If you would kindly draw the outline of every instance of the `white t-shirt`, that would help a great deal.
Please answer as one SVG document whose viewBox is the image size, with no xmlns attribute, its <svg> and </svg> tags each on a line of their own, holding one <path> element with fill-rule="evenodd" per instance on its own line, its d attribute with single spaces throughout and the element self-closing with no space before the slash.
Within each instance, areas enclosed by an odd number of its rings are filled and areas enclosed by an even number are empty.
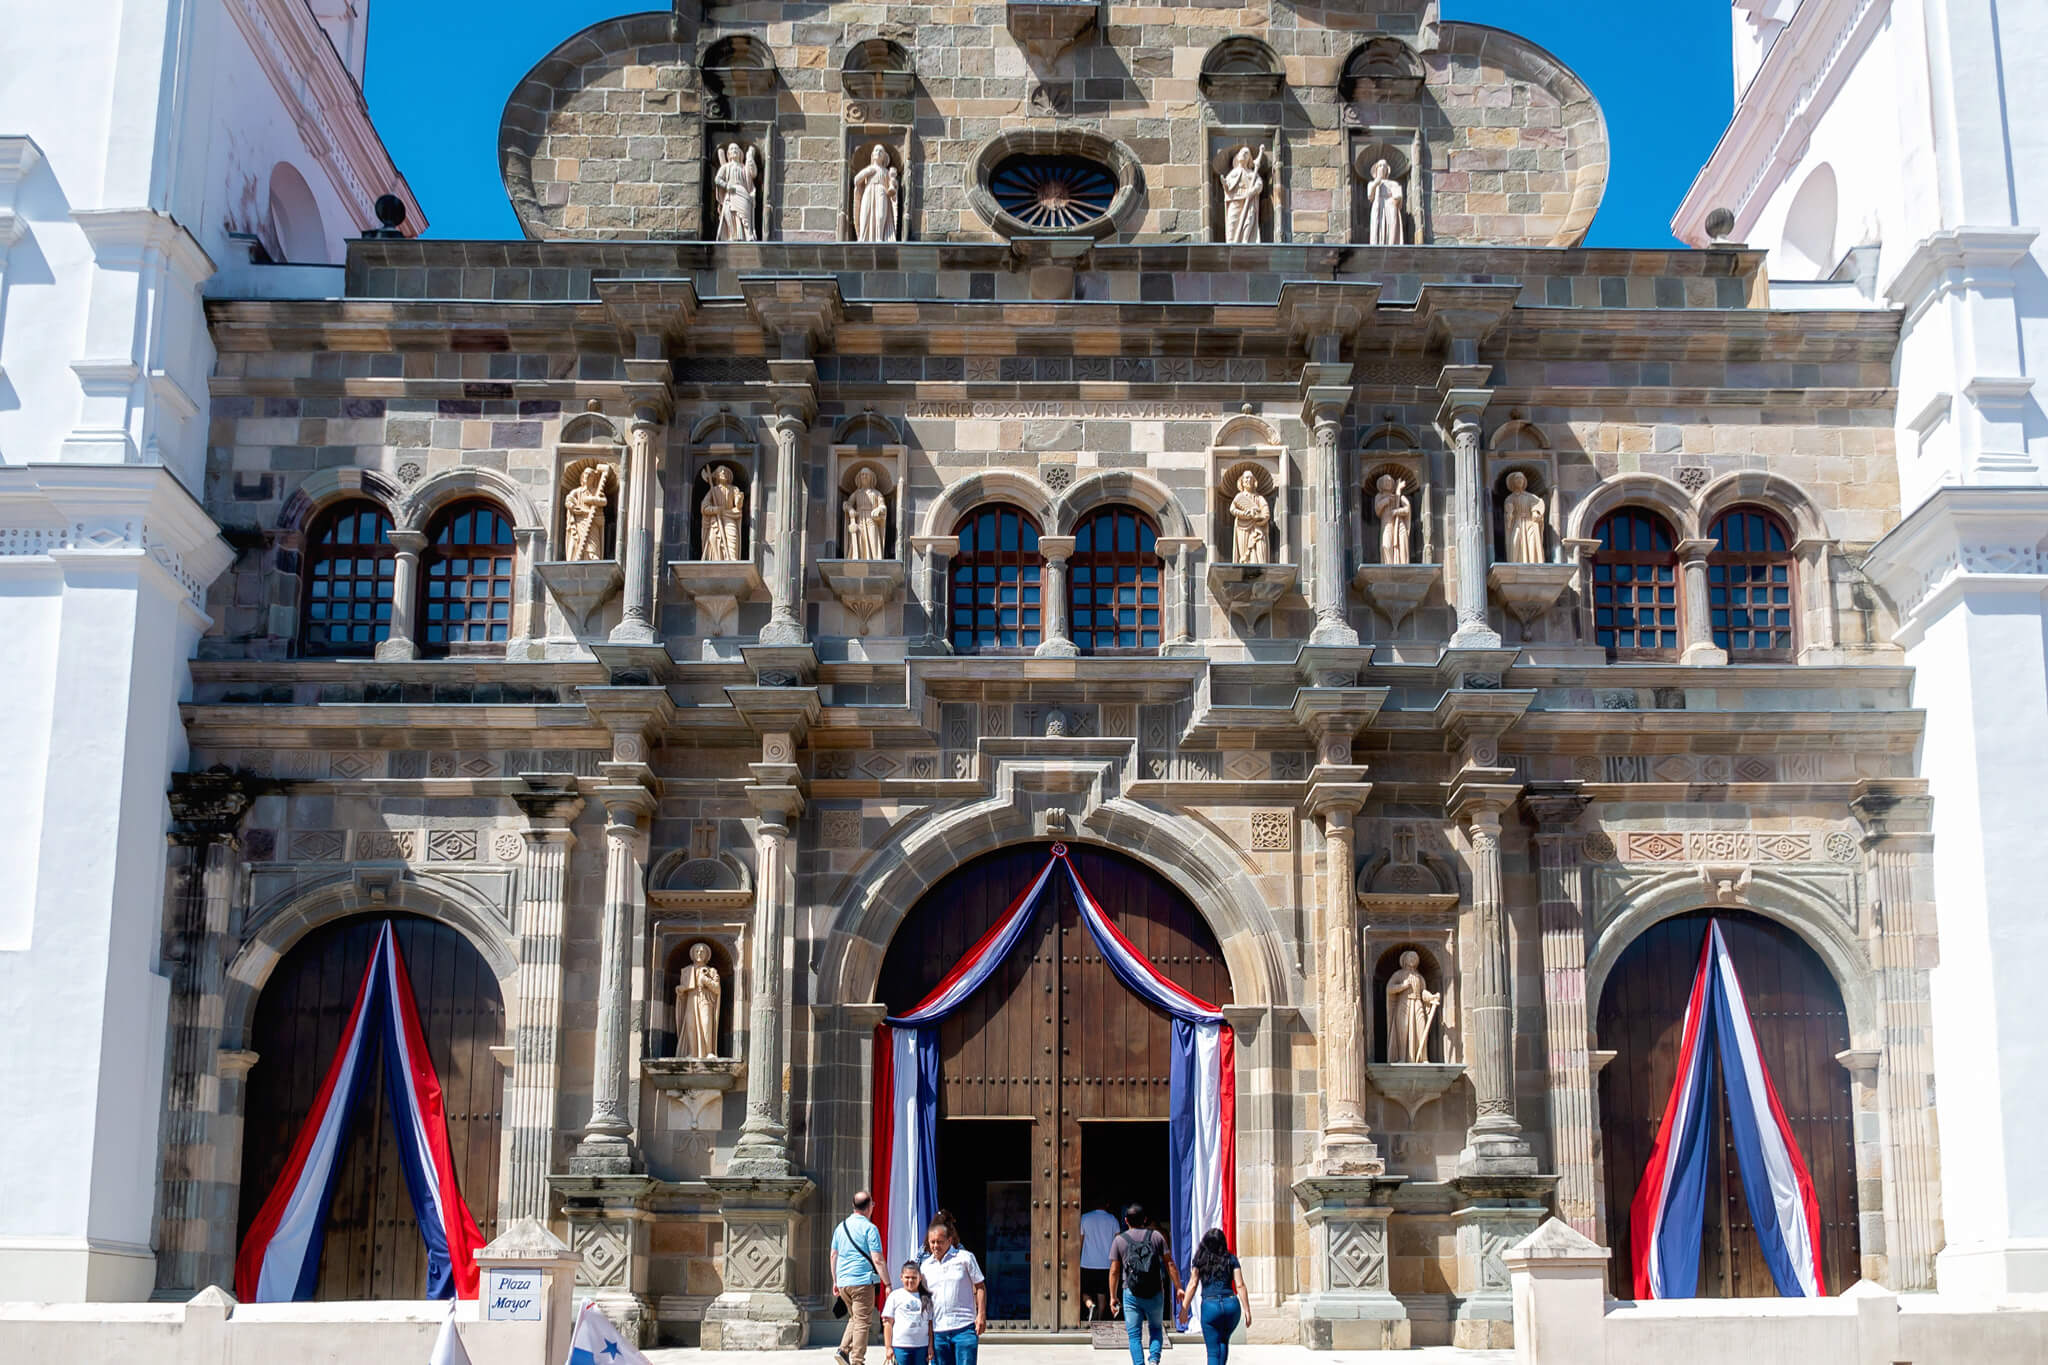
<svg viewBox="0 0 2048 1365">
<path fill-rule="evenodd" d="M 943 1258 L 935 1259 L 927 1253 L 920 1258 L 920 1270 L 933 1298 L 933 1327 L 935 1331 L 953 1331 L 973 1326 L 976 1318 L 975 1286 L 984 1283 L 985 1277 L 974 1255 L 965 1249 L 955 1246 Z"/>
<path fill-rule="evenodd" d="M 1080 1265 L 1083 1269 L 1106 1270 L 1111 1267 L 1112 1245 L 1121 1228 L 1117 1216 L 1105 1210 L 1096 1209 L 1085 1212 L 1080 1219 L 1081 1236 Z"/>
<path fill-rule="evenodd" d="M 922 1296 L 899 1287 L 891 1290 L 880 1315 L 891 1322 L 890 1345 L 900 1347 L 919 1347 L 931 1344 L 931 1314 Z"/>
</svg>

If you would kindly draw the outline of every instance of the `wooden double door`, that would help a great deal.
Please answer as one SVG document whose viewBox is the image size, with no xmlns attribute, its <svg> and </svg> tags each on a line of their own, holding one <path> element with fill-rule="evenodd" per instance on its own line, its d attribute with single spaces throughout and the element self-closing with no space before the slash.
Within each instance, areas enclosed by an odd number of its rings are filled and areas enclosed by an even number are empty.
<svg viewBox="0 0 2048 1365">
<path fill-rule="evenodd" d="M 1723 910 L 1691 912 L 1659 922 L 1629 945 L 1608 975 L 1598 1009 L 1597 1046 L 1617 1052 L 1600 1076 L 1611 1293 L 1633 1298 L 1630 1207 L 1648 1162 L 1676 1074 L 1685 1013 L 1708 923 L 1718 918 L 1749 1007 L 1760 1050 L 1817 1190 L 1826 1293 L 1837 1294 L 1860 1276 L 1851 1078 L 1835 1057 L 1849 1046 L 1846 1014 L 1839 992 L 1821 959 L 1790 928 L 1750 913 Z M 1710 1156 L 1697 1296 L 1714 1298 L 1775 1296 L 1777 1290 L 1762 1255 L 1730 1135 L 1724 1086 L 1718 1068 L 1710 1073 Z"/>
<path fill-rule="evenodd" d="M 989 1266 L 992 1320 L 1042 1329 L 1081 1322 L 1080 1217 L 1087 1205 L 1143 1202 L 1162 1226 L 1166 1216 L 1171 1022 L 1118 983 L 1082 923 L 1070 884 L 1056 873 L 1025 936 L 991 981 L 940 1027 L 939 1163 L 941 1204 L 959 1219 L 965 1244 Z M 1031 843 L 996 851 L 964 864 L 919 901 L 893 939 L 880 971 L 880 996 L 894 1013 L 915 1006 L 1044 868 L 1051 846 Z M 1177 983 L 1215 1004 L 1231 1000 L 1228 976 L 1216 939 L 1194 907 L 1158 874 L 1129 858 L 1102 848 L 1073 843 L 1069 855 L 1091 892 L 1137 949 Z"/>
<path fill-rule="evenodd" d="M 257 1001 L 250 1042 L 259 1059 L 248 1081 L 239 1206 L 238 1247 L 285 1165 L 337 1048 L 385 916 L 364 916 L 323 926 L 307 934 L 279 962 Z M 498 984 L 486 961 L 460 933 L 437 920 L 393 914 L 396 939 L 410 974 L 426 1044 L 442 1089 L 454 1165 L 462 1194 L 486 1241 L 494 1237 L 504 1071 L 489 1049 L 503 1040 L 504 1014 Z M 325 1230 L 316 1298 L 322 1300 L 419 1299 L 426 1289 L 426 1252 L 407 1191 L 379 1053 L 375 1053 L 340 1162 Z"/>
</svg>

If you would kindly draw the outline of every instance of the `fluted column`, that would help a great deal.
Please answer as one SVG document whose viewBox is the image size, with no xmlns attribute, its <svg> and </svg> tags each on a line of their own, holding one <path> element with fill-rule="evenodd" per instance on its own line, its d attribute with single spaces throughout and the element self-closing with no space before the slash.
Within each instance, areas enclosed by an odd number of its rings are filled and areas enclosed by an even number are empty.
<svg viewBox="0 0 2048 1365">
<path fill-rule="evenodd" d="M 758 783 L 747 790 L 756 807 L 756 904 L 747 1054 L 746 1116 L 728 1169 L 731 1176 L 782 1178 L 796 1173 L 788 1155 L 783 1081 L 785 990 L 784 960 L 789 938 L 797 848 L 793 825 L 804 804 L 793 782 L 794 769 L 785 763 L 754 764 Z M 772 739 L 763 745 L 766 753 L 792 753 L 786 738 L 779 750 Z"/>
<path fill-rule="evenodd" d="M 373 656 L 380 661 L 404 661 L 419 658 L 416 631 L 420 555 L 428 541 L 424 533 L 410 530 L 392 530 L 387 537 L 394 548 L 393 598 L 387 638 L 377 644 Z"/>
<path fill-rule="evenodd" d="M 1377 1174 L 1384 1170 L 1364 1115 L 1366 1031 L 1362 958 L 1355 883 L 1355 817 L 1360 805 L 1339 796 L 1320 803 L 1325 842 L 1324 850 L 1321 963 L 1318 1032 L 1323 1119 L 1319 1168 L 1321 1174 Z"/>
<path fill-rule="evenodd" d="M 643 894 L 642 825 L 654 804 L 652 793 L 636 782 L 601 786 L 595 793 L 604 802 L 606 849 L 605 899 L 600 928 L 600 951 L 591 1112 L 571 1167 L 578 1174 L 630 1173 L 635 1161 L 631 1138 L 635 1126 L 627 1106 L 631 1009 L 630 953 L 634 927 Z"/>
<path fill-rule="evenodd" d="M 621 619 L 608 636 L 612 644 L 653 644 L 658 640 L 653 619 L 653 561 L 654 557 L 653 492 L 658 470 L 662 428 L 659 410 L 650 405 L 637 406 L 629 430 L 624 484 L 625 514 L 619 537 L 623 574 Z"/>
<path fill-rule="evenodd" d="M 1574 782 L 1532 785 L 1524 794 L 1524 804 L 1536 824 L 1535 841 L 1538 853 L 1543 993 L 1552 1150 L 1559 1179 L 1556 1198 L 1557 1215 L 1586 1238 L 1603 1240 L 1598 1217 L 1598 1121 L 1589 1052 L 1590 1030 L 1586 984 L 1587 941 L 1579 871 L 1579 849 L 1583 836 L 1574 826 L 1588 803 Z"/>
<path fill-rule="evenodd" d="M 1043 639 L 1034 652 L 1039 657 L 1076 657 L 1079 651 L 1069 634 L 1068 561 L 1075 547 L 1075 538 L 1070 536 L 1040 536 L 1039 546 L 1045 565 L 1045 579 L 1042 589 L 1042 620 L 1044 624 Z"/>
<path fill-rule="evenodd" d="M 1311 390 L 1307 406 L 1312 417 L 1311 476 L 1315 505 L 1311 560 L 1311 595 L 1316 617 L 1309 642 L 1316 645 L 1351 646 L 1358 644 L 1358 634 L 1349 621 L 1345 567 L 1345 529 L 1348 524 L 1346 492 L 1338 446 L 1339 420 L 1351 397 L 1349 386 L 1321 386 Z"/>
<path fill-rule="evenodd" d="M 553 1167 L 560 1073 L 559 1054 L 562 1002 L 562 960 L 568 859 L 576 839 L 570 824 L 584 806 L 571 776 L 526 775 L 528 790 L 513 797 L 527 816 L 517 912 L 517 1027 L 513 1037 L 513 1066 L 506 1097 L 506 1176 L 501 1188 L 500 1223 L 530 1216 L 545 1225 L 552 1215 L 548 1179 Z"/>
<path fill-rule="evenodd" d="M 1453 537 L 1457 555 L 1455 605 L 1458 624 L 1450 643 L 1457 648 L 1499 648 L 1502 639 L 1489 622 L 1487 584 L 1491 542 L 1481 448 L 1480 418 L 1491 398 L 1491 390 L 1475 388 L 1452 388 L 1446 392 L 1440 418 L 1450 429 L 1453 448 Z"/>
<path fill-rule="evenodd" d="M 763 644 L 788 645 L 804 644 L 807 638 L 802 618 L 805 492 L 803 452 L 809 431 L 808 422 L 796 411 L 779 412 L 772 425 L 776 448 L 775 479 L 771 503 L 772 515 L 771 540 L 775 561 L 771 584 L 771 618 L 759 636 Z"/>
<path fill-rule="evenodd" d="M 1535 1174 L 1535 1163 L 1521 1129 L 1516 1110 L 1511 956 L 1500 860 L 1501 812 L 1514 793 L 1512 788 L 1503 795 L 1493 791 L 1466 794 L 1461 802 L 1454 797 L 1455 816 L 1467 826 L 1473 938 L 1469 957 L 1472 987 L 1467 1006 L 1468 1068 L 1477 1100 L 1477 1112 L 1458 1162 L 1459 1175 Z"/>
<path fill-rule="evenodd" d="M 1727 652 L 1714 644 L 1712 636 L 1707 557 L 1718 542 L 1705 538 L 1680 540 L 1675 549 L 1681 565 L 1682 587 L 1681 628 L 1684 646 L 1680 662 L 1689 665 L 1722 665 L 1728 662 Z"/>
</svg>

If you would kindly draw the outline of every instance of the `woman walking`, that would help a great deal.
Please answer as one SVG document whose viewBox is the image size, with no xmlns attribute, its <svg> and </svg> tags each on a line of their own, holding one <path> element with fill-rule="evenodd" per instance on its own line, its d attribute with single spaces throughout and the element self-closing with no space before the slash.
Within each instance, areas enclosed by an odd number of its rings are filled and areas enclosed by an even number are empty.
<svg viewBox="0 0 2048 1365">
<path fill-rule="evenodd" d="M 1204 1235 L 1193 1258 L 1193 1271 L 1182 1300 L 1187 1316 L 1194 1317 L 1198 1298 L 1200 1302 L 1199 1320 L 1205 1344 L 1208 1365 L 1225 1365 L 1229 1358 L 1230 1338 L 1241 1323 L 1249 1328 L 1249 1315 L 1243 1290 L 1239 1259 L 1229 1250 L 1224 1232 L 1213 1228 Z"/>
</svg>

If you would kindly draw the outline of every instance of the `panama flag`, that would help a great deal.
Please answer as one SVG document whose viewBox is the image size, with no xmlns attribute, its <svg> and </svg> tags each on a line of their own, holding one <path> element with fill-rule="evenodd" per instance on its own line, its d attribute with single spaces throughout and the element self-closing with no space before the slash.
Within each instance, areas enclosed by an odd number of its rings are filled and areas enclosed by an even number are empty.
<svg viewBox="0 0 2048 1365">
<path fill-rule="evenodd" d="M 614 1326 L 593 1303 L 586 1303 L 579 1313 L 572 1336 L 570 1349 L 565 1365 L 650 1365 L 646 1357 L 622 1337 Z"/>
<path fill-rule="evenodd" d="M 442 1094 L 422 1030 L 409 977 L 390 921 L 382 926 L 337 1049 L 284 1168 L 246 1236 L 236 1262 L 236 1295 L 246 1303 L 311 1300 L 316 1289 L 327 1215 L 354 1116 L 369 1077 L 371 1056 L 381 1043 L 384 1080 L 397 1130 L 400 1163 L 417 1222 L 428 1251 L 426 1298 L 477 1298 L 478 1273 L 474 1258 L 484 1240 L 460 1192 L 448 1137 Z"/>
<path fill-rule="evenodd" d="M 1710 921 L 1684 1019 L 1677 1075 L 1649 1161 L 1631 1207 L 1634 1292 L 1638 1299 L 1691 1297 L 1696 1294 L 1710 1143 L 1710 1074 L 1717 1057 L 1727 1101 L 1729 1125 L 1745 1196 L 1766 1263 L 1781 1297 L 1818 1297 L 1826 1294 L 1821 1258 L 1821 1231 L 1817 1196 L 1807 1167 L 1762 1057 L 1744 995 L 1717 920 Z"/>
</svg>

